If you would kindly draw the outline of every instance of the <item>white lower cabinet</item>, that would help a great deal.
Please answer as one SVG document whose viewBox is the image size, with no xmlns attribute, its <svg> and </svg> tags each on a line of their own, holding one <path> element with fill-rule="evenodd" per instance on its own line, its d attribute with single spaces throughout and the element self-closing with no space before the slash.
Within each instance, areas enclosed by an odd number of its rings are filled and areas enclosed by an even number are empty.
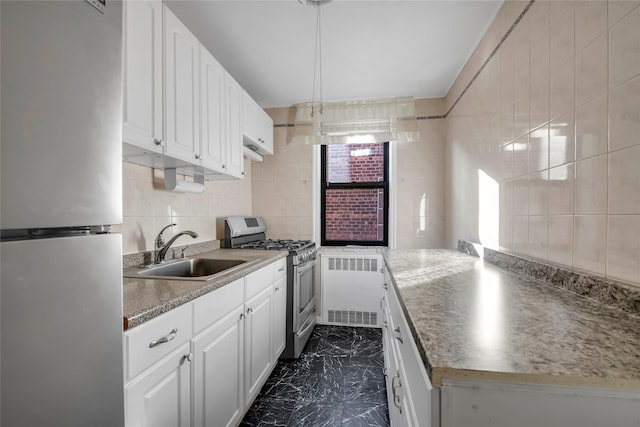
<svg viewBox="0 0 640 427">
<path fill-rule="evenodd" d="M 190 402 L 191 376 L 190 347 L 186 342 L 175 351 L 125 386 L 125 417 L 127 426 L 161 427 L 190 427 Z"/>
<path fill-rule="evenodd" d="M 243 375 L 244 335 L 244 308 L 242 303 L 191 341 L 194 356 L 193 367 L 193 382 L 194 426 L 235 426 L 241 421 L 244 411 Z"/>
<path fill-rule="evenodd" d="M 404 316 L 396 294 L 388 278 L 388 274 L 385 274 L 386 282 L 384 286 L 382 303 L 383 315 L 383 344 L 388 403 L 391 426 L 406 426 L 427 427 L 439 425 L 439 392 L 432 387 Z"/>
<path fill-rule="evenodd" d="M 280 316 L 286 316 L 286 272 L 278 275 L 277 269 L 285 260 L 281 259 L 240 279 L 168 312 L 142 325 L 125 332 L 125 401 L 127 426 L 175 426 L 217 427 L 238 425 L 273 369 L 284 347 L 280 349 L 279 337 L 285 337 L 285 322 L 280 320 Z"/>
</svg>

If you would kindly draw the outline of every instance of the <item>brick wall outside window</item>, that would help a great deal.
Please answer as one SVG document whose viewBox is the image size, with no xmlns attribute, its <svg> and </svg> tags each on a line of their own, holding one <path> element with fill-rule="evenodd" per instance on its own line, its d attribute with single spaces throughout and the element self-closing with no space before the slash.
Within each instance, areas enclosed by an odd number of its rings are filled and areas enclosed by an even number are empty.
<svg viewBox="0 0 640 427">
<path fill-rule="evenodd" d="M 325 239 L 331 241 L 382 241 L 384 237 L 384 190 L 377 188 L 362 188 L 334 189 L 328 188 L 325 194 Z M 384 180 L 384 144 L 368 144 L 364 145 L 340 145 L 326 147 L 326 154 L 327 182 L 332 183 L 354 183 L 379 182 Z"/>
</svg>

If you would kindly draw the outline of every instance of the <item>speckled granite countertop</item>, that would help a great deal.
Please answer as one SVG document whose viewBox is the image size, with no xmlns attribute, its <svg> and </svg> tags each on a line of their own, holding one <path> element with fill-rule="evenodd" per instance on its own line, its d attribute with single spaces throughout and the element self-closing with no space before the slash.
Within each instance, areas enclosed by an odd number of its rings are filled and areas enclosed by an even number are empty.
<svg viewBox="0 0 640 427">
<path fill-rule="evenodd" d="M 223 259 L 256 259 L 256 261 L 247 266 L 219 276 L 215 279 L 210 281 L 170 280 L 141 279 L 124 277 L 123 282 L 123 302 L 124 330 L 130 329 L 143 323 L 161 314 L 226 285 L 287 255 L 287 251 L 266 251 L 231 249 L 221 249 L 203 253 L 196 256 L 198 258 Z M 136 267 L 124 269 L 125 275 L 141 269 Z"/>
<path fill-rule="evenodd" d="M 640 318 L 599 305 L 588 299 L 533 279 L 511 273 L 475 257 L 451 250 L 390 250 L 385 252 L 385 262 L 391 274 L 409 324 L 433 385 L 438 388 L 447 377 L 510 382 L 610 388 L 640 391 Z"/>
</svg>

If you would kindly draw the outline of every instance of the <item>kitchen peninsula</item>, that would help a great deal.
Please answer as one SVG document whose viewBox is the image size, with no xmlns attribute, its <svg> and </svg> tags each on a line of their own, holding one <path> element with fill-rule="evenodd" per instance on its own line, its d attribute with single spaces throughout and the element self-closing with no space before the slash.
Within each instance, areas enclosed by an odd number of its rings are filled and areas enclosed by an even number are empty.
<svg viewBox="0 0 640 427">
<path fill-rule="evenodd" d="M 636 425 L 640 419 L 640 319 L 633 315 L 603 306 L 583 297 L 534 279 L 508 272 L 481 259 L 452 250 L 388 250 L 384 256 L 389 279 L 388 292 L 396 294 L 430 383 L 433 409 L 442 426 L 471 425 Z M 407 376 L 411 392 L 411 378 Z"/>
</svg>

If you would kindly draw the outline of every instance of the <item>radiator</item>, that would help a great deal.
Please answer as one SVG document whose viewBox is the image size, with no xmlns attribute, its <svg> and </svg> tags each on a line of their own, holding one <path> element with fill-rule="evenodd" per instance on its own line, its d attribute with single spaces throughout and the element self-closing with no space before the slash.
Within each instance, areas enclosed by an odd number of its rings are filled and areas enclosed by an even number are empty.
<svg viewBox="0 0 640 427">
<path fill-rule="evenodd" d="M 380 327 L 382 322 L 380 304 L 382 296 L 383 272 L 382 258 L 380 254 L 371 254 L 343 253 L 338 251 L 321 255 L 321 296 L 322 324 L 329 324 L 355 326 Z"/>
</svg>

